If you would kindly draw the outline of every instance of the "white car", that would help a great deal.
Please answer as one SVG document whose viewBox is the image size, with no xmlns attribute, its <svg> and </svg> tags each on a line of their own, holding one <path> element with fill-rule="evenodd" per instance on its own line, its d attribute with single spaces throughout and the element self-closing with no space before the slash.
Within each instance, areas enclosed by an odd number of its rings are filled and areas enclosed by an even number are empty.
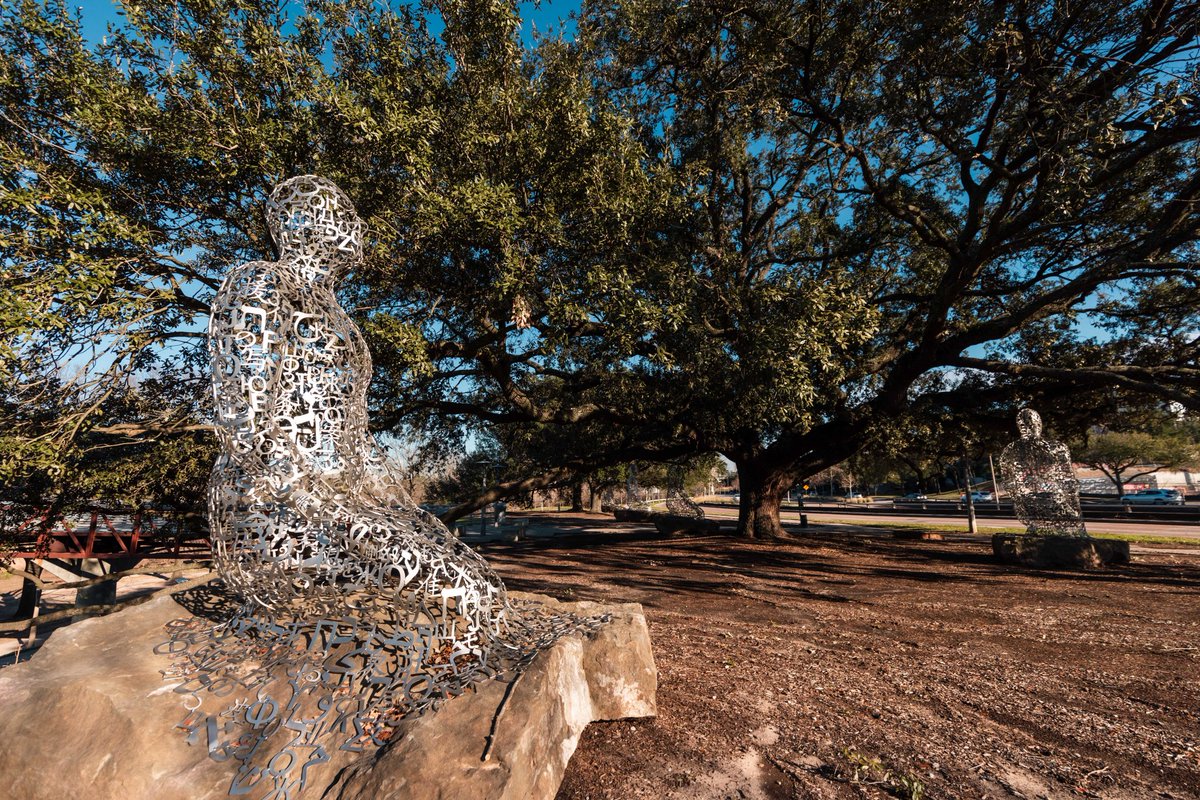
<svg viewBox="0 0 1200 800">
<path fill-rule="evenodd" d="M 984 502 L 994 500 L 994 496 L 993 493 L 985 491 L 971 491 L 971 498 L 972 502 Z M 960 495 L 960 502 L 966 502 L 966 496 L 965 493 Z"/>
<path fill-rule="evenodd" d="M 1138 504 L 1169 505 L 1184 505 L 1184 500 L 1180 492 L 1175 489 L 1146 489 L 1127 494 L 1122 498 L 1121 503 Z"/>
</svg>

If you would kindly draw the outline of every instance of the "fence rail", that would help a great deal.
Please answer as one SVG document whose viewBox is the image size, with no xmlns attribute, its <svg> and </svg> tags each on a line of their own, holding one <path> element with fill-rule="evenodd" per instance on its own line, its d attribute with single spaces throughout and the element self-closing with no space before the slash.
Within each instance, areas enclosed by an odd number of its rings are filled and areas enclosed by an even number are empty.
<svg viewBox="0 0 1200 800">
<path fill-rule="evenodd" d="M 212 549 L 206 526 L 199 515 L 152 508 L 123 509 L 93 506 L 71 512 L 57 514 L 51 509 L 7 505 L 1 509 L 10 529 L 0 530 L 0 556 L 34 559 L 112 559 L 133 557 L 140 558 L 199 559 L 208 557 Z"/>
</svg>

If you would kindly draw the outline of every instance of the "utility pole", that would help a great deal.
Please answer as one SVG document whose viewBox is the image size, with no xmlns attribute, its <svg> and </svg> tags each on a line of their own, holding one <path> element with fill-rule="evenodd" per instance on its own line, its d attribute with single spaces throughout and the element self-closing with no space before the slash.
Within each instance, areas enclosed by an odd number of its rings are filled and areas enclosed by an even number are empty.
<svg viewBox="0 0 1200 800">
<path fill-rule="evenodd" d="M 481 478 L 483 491 L 486 492 L 489 483 L 493 468 L 497 469 L 501 466 L 501 462 L 494 462 L 489 460 L 485 457 L 481 457 L 480 462 L 482 475 Z M 490 504 L 486 503 L 480 508 L 480 536 L 486 535 L 487 529 L 486 513 Z"/>
<path fill-rule="evenodd" d="M 993 489 L 993 495 L 997 511 L 1000 511 L 999 487 L 997 482 L 993 457 L 990 451 L 988 455 L 989 461 L 989 465 Z"/>
<path fill-rule="evenodd" d="M 972 490 L 970 480 L 968 462 L 964 454 L 962 461 L 962 474 L 965 487 L 965 496 L 967 508 L 968 524 L 968 529 L 971 534 L 978 534 L 978 528 L 972 494 Z"/>
</svg>

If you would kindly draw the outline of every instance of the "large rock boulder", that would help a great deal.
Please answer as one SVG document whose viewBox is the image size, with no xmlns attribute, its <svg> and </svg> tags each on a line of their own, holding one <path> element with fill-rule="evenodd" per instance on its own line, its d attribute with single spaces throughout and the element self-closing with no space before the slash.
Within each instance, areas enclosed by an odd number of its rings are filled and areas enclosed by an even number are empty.
<svg viewBox="0 0 1200 800">
<path fill-rule="evenodd" d="M 65 797 L 195 800 L 227 797 L 233 776 L 231 762 L 214 761 L 203 746 L 189 746 L 178 726 L 185 714 L 181 698 L 159 674 L 170 662 L 153 651 L 165 638 L 162 626 L 189 613 L 167 596 L 108 616 L 83 621 L 56 632 L 30 661 L 0 670 L 0 768 L 6 796 L 26 800 L 58 800 Z M 611 614 L 612 620 L 589 637 L 579 634 L 566 637 L 539 655 L 505 695 L 509 685 L 494 680 L 445 703 L 439 711 L 403 723 L 386 747 L 367 755 L 339 751 L 330 762 L 312 768 L 302 798 L 512 798 L 553 798 L 582 730 L 592 720 L 654 716 L 657 678 L 644 616 L 638 604 L 561 603 L 538 596 L 534 598 L 582 615 Z"/>
</svg>

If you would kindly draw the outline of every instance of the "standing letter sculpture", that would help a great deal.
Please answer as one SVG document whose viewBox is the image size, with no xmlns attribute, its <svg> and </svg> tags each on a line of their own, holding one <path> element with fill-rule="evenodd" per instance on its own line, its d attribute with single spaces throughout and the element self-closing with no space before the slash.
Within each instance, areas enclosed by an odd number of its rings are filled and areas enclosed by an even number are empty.
<svg viewBox="0 0 1200 800">
<path fill-rule="evenodd" d="M 277 262 L 251 262 L 230 270 L 213 302 L 209 338 L 220 455 L 211 476 L 208 502 L 215 566 L 236 608 L 213 623 L 197 617 L 172 623 L 164 649 L 175 661 L 166 675 L 188 699 L 185 726 L 193 742 L 203 741 L 215 759 L 233 759 L 238 768 L 229 793 L 286 798 L 303 787 L 308 767 L 329 760 L 331 749 L 364 750 L 386 743 L 396 723 L 493 676 L 517 674 L 536 653 L 566 633 L 599 625 L 603 619 L 541 614 L 538 606 L 510 601 L 500 580 L 482 558 L 453 537 L 439 521 L 413 504 L 368 429 L 367 394 L 372 368 L 366 342 L 333 293 L 338 279 L 361 257 L 363 226 L 347 196 L 329 180 L 305 175 L 278 184 L 267 203 L 268 223 L 281 255 Z"/>
<path fill-rule="evenodd" d="M 1034 410 L 1026 408 L 1018 412 L 1017 422 L 1020 438 L 1006 447 L 1000 456 L 1001 468 L 1007 489 L 1013 501 L 1015 515 L 1026 526 L 1028 535 L 1086 537 L 1079 498 L 1079 484 L 1073 469 L 1068 448 L 1063 443 L 1042 438 L 1042 419 Z"/>
<path fill-rule="evenodd" d="M 702 508 L 685 493 L 684 480 L 684 472 L 682 466 L 672 465 L 668 471 L 668 493 L 666 504 L 668 512 L 675 515 L 699 519 L 705 519 L 705 514 Z"/>
<path fill-rule="evenodd" d="M 649 511 L 651 507 L 648 499 L 639 484 L 637 465 L 632 463 L 628 465 L 626 476 L 626 496 L 624 508 L 641 511 Z"/>
</svg>

